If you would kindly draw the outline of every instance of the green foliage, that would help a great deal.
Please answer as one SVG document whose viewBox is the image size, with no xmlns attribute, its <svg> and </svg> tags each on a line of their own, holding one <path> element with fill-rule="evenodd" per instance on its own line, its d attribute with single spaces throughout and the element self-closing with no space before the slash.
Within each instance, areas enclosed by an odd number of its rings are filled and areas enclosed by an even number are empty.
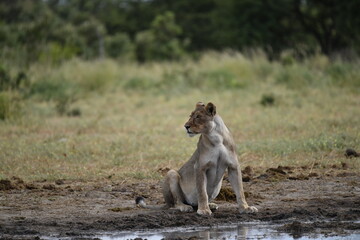
<svg viewBox="0 0 360 240">
<path fill-rule="evenodd" d="M 293 89 L 298 88 L 300 88 L 310 86 L 319 85 L 322 83 L 322 79 L 316 79 L 314 75 L 309 68 L 299 65 L 293 65 L 291 66 L 284 66 L 284 67 L 280 69 L 276 76 L 276 83 L 285 85 L 286 86 Z"/>
<path fill-rule="evenodd" d="M 155 37 L 151 31 L 148 30 L 137 33 L 135 40 L 136 48 L 136 59 L 140 62 L 144 62 L 149 60 L 153 58 L 155 49 L 154 48 Z"/>
<path fill-rule="evenodd" d="M 217 69 L 219 70 L 214 70 L 206 72 L 203 74 L 202 78 L 204 85 L 210 88 L 220 88 L 231 89 L 242 88 L 246 86 L 247 85 L 243 83 L 238 79 L 237 79 L 233 73 L 224 69 Z"/>
<path fill-rule="evenodd" d="M 78 48 L 68 45 L 62 46 L 58 43 L 57 42 L 53 42 L 48 44 L 42 50 L 39 55 L 39 61 L 43 63 L 51 63 L 58 64 L 66 60 L 68 60 L 76 56 L 78 52 Z"/>
<path fill-rule="evenodd" d="M 118 33 L 112 36 L 107 36 L 105 39 L 105 47 L 107 56 L 114 58 L 117 58 L 130 60 L 134 58 L 134 46 L 131 40 L 127 34 L 123 33 Z"/>
<path fill-rule="evenodd" d="M 0 95 L 0 119 L 3 120 L 4 120 L 9 118 L 11 114 L 10 115 L 10 111 L 11 105 L 10 107 L 11 101 L 8 95 L 2 92 Z"/>
<path fill-rule="evenodd" d="M 284 65 L 292 65 L 296 59 L 303 59 L 320 51 L 327 56 L 339 56 L 344 59 L 355 60 L 360 52 L 360 17 L 358 13 L 360 2 L 356 0 L 339 1 L 335 0 L 322 1 L 318 0 L 289 0 L 267 1 L 232 0 L 193 0 L 171 1 L 159 0 L 145 1 L 99 0 L 85 1 L 81 0 L 63 1 L 54 0 L 40 1 L 0 1 L 0 14 L 2 18 L 0 24 L 0 60 L 10 61 L 24 68 L 37 61 L 56 65 L 71 58 L 97 59 L 106 56 L 114 58 L 136 59 L 141 62 L 150 61 L 177 60 L 188 54 L 195 56 L 202 51 L 232 49 L 245 52 L 249 49 L 262 49 L 269 59 L 280 59 Z M 282 52 L 290 50 L 292 54 L 284 56 Z"/>
<path fill-rule="evenodd" d="M 354 88 L 360 88 L 360 82 L 359 69 L 357 64 L 352 64 L 345 62 L 335 62 L 328 65 L 325 70 L 325 74 L 331 79 L 331 83 L 338 86 L 342 87 L 346 86 L 353 85 Z"/>
<path fill-rule="evenodd" d="M 78 30 L 80 35 L 83 36 L 84 42 L 85 43 L 82 50 L 82 56 L 86 58 L 87 59 L 91 59 L 99 57 L 100 58 L 104 57 L 104 39 L 106 31 L 105 27 L 96 19 L 90 17 L 90 18 L 84 21 L 79 25 Z"/>
<path fill-rule="evenodd" d="M 132 77 L 134 78 L 130 78 L 124 85 L 125 90 L 126 89 L 137 90 L 147 90 L 152 89 L 157 86 L 159 86 L 160 85 L 155 85 L 154 81 L 150 78 L 138 77 Z"/>
<path fill-rule="evenodd" d="M 149 30 L 143 31 L 136 35 L 136 44 L 137 48 L 136 50 L 137 60 L 141 62 L 152 60 L 174 60 L 179 59 L 183 56 L 185 52 L 184 50 L 185 44 L 180 41 L 178 37 L 182 32 L 181 28 L 175 23 L 175 15 L 171 12 L 166 12 L 162 15 L 159 15 L 154 19 Z"/>
<path fill-rule="evenodd" d="M 0 65 L 0 91 L 17 90 L 19 90 L 27 86 L 28 86 L 29 83 L 28 78 L 25 72 L 21 71 L 19 71 L 16 75 L 16 77 L 11 76 L 10 71 L 10 70 L 6 68 L 2 65 Z"/>
<path fill-rule="evenodd" d="M 263 94 L 260 101 L 260 104 L 264 106 L 273 106 L 275 103 L 275 98 L 274 94 L 270 93 L 271 94 Z"/>
<path fill-rule="evenodd" d="M 45 78 L 35 82 L 31 85 L 31 89 L 29 94 L 36 97 L 40 100 L 51 101 L 55 102 L 55 106 L 58 113 L 62 115 L 66 114 L 69 109 L 71 103 L 75 102 L 77 99 L 79 94 L 78 89 L 75 84 L 73 84 L 66 79 L 62 77 L 56 78 Z"/>
<path fill-rule="evenodd" d="M 21 97 L 17 94 L 12 92 L 0 92 L 0 120 L 13 120 L 21 116 L 22 112 L 22 101 Z"/>
<path fill-rule="evenodd" d="M 67 116 L 72 117 L 77 117 L 81 116 L 82 112 L 81 113 L 81 109 L 77 108 L 74 108 L 68 111 L 67 112 Z"/>
<path fill-rule="evenodd" d="M 21 116 L 22 112 L 22 95 L 26 90 L 29 84 L 27 75 L 23 72 L 19 71 L 15 74 L 11 74 L 11 70 L 3 66 L 5 65 L 0 65 L 0 120 L 13 120 Z"/>
</svg>

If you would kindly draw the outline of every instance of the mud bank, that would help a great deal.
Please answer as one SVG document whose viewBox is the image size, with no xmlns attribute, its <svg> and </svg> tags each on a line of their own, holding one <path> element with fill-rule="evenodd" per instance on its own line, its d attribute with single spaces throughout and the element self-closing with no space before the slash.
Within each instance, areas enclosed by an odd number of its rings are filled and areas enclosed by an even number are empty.
<svg viewBox="0 0 360 240">
<path fill-rule="evenodd" d="M 155 211 L 140 209 L 134 206 L 134 198 L 139 195 L 144 196 L 149 204 L 162 204 L 161 190 L 158 182 L 135 182 L 131 183 L 106 180 L 98 182 L 76 182 L 60 180 L 52 182 L 47 181 L 27 183 L 18 178 L 14 178 L 0 181 L 0 239 L 38 239 L 44 236 L 69 237 L 96 236 L 100 232 L 119 232 L 129 230 L 145 230 L 180 227 L 206 227 L 223 226 L 256 221 L 279 224 L 279 231 L 289 233 L 295 236 L 317 232 L 329 234 L 346 234 L 360 231 L 360 176 L 345 169 L 322 172 L 313 170 L 309 172 L 301 168 L 279 167 L 257 173 L 253 171 L 244 172 L 244 186 L 249 204 L 257 206 L 260 212 L 252 214 L 242 214 L 238 213 L 228 182 L 224 180 L 222 192 L 216 202 L 220 208 L 209 217 L 199 216 L 195 213 L 181 213 L 175 210 Z"/>
</svg>

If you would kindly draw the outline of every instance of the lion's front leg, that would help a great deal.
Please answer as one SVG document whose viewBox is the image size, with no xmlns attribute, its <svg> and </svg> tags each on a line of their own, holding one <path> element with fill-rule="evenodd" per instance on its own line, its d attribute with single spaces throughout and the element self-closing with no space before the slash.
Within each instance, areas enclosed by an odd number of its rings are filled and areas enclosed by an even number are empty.
<svg viewBox="0 0 360 240">
<path fill-rule="evenodd" d="M 198 207 L 197 214 L 202 215 L 211 215 L 212 212 L 211 211 L 209 207 L 208 199 L 208 195 L 206 189 L 206 182 L 207 184 L 205 170 L 199 169 L 197 170 L 196 171 L 196 184 L 198 195 Z"/>
<path fill-rule="evenodd" d="M 258 212 L 257 208 L 253 206 L 249 206 L 246 201 L 244 193 L 243 186 L 241 171 L 240 167 L 237 163 L 235 166 L 229 166 L 228 171 L 229 179 L 233 189 L 236 195 L 236 197 L 240 213 L 241 212 L 248 212 L 252 213 L 254 212 Z"/>
</svg>

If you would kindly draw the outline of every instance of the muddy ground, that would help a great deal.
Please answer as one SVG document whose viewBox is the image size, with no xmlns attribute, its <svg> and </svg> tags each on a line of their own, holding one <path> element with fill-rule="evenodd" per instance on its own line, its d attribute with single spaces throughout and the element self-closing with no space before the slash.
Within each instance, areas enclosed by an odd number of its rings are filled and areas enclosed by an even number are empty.
<svg viewBox="0 0 360 240">
<path fill-rule="evenodd" d="M 163 203 L 159 181 L 154 181 L 144 183 L 140 182 L 115 181 L 110 178 L 95 182 L 84 182 L 63 180 L 51 181 L 25 182 L 21 179 L 16 177 L 0 180 L 0 239 L 38 239 L 45 236 L 68 237 L 80 238 L 85 235 L 91 236 L 103 231 L 113 231 L 155 229 L 176 227 L 225 225 L 240 222 L 264 221 L 272 223 L 281 223 L 280 231 L 287 232 L 295 237 L 314 232 L 334 235 L 342 235 L 352 232 L 360 233 L 360 175 L 352 171 L 347 164 L 329 166 L 325 168 L 315 165 L 311 167 L 296 167 L 281 166 L 264 170 L 248 168 L 243 171 L 244 186 L 248 203 L 257 206 L 260 212 L 252 214 L 238 214 L 234 200 L 234 196 L 225 176 L 222 190 L 215 202 L 219 205 L 219 209 L 210 217 L 199 216 L 195 213 L 181 213 L 175 210 L 164 210 L 158 211 L 139 209 L 134 204 L 134 197 L 139 196 L 144 196 L 149 204 L 158 204 Z M 158 170 L 166 173 L 166 168 Z"/>
</svg>

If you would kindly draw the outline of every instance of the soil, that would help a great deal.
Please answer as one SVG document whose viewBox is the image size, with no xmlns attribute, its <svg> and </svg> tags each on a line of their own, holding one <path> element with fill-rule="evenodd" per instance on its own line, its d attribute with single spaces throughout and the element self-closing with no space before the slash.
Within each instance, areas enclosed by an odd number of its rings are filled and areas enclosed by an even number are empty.
<svg viewBox="0 0 360 240">
<path fill-rule="evenodd" d="M 360 233 L 360 174 L 351 171 L 351 167 L 346 164 L 332 165 L 325 168 L 315 165 L 310 168 L 306 166 L 300 167 L 281 166 L 264 170 L 254 169 L 247 167 L 243 173 L 245 193 L 248 203 L 257 207 L 260 212 L 251 214 L 241 214 L 237 211 L 234 194 L 226 177 L 225 177 L 222 190 L 215 202 L 219 205 L 219 209 L 210 216 L 199 216 L 195 213 L 182 213 L 174 209 L 157 211 L 141 209 L 135 206 L 134 199 L 138 196 L 143 196 L 149 204 L 163 204 L 160 183 L 156 181 L 124 182 L 107 179 L 95 182 L 86 182 L 65 180 L 28 182 L 16 177 L 0 180 L 0 239 L 39 239 L 45 236 L 68 237 L 79 238 L 105 232 L 131 230 L 158 229 L 177 227 L 226 225 L 241 222 L 265 221 L 271 223 L 281 223 L 280 231 L 289 233 L 296 238 L 316 231 L 335 235 L 350 232 Z"/>
</svg>

